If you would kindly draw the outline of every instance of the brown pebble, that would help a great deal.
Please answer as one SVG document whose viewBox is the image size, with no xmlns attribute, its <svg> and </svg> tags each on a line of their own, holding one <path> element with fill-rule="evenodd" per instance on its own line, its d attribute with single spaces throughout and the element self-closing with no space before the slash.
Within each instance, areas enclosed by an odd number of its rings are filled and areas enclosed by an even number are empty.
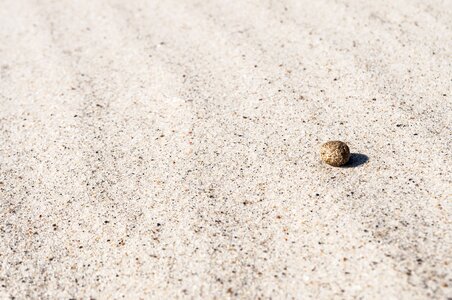
<svg viewBox="0 0 452 300">
<path fill-rule="evenodd" d="M 326 163 L 332 166 L 338 167 L 345 165 L 348 161 L 350 157 L 350 151 L 348 146 L 344 142 L 338 141 L 328 141 L 322 145 L 320 151 L 321 159 Z"/>
</svg>

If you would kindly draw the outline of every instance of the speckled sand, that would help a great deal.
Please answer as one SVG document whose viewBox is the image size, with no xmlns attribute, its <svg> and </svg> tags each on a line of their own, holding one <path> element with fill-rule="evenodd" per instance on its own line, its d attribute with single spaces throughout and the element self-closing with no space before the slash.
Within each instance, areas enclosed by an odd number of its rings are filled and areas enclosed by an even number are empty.
<svg viewBox="0 0 452 300">
<path fill-rule="evenodd" d="M 451 210 L 452 2 L 436 0 L 364 1 L 359 0 L 210 1 L 174 0 L 146 1 L 68 1 L 0 0 L 0 299 L 180 299 L 445 299 L 452 296 L 451 248 L 452 242 Z M 324 141 L 337 139 L 347 142 L 354 154 L 350 167 L 334 168 L 320 162 L 319 147 Z"/>
</svg>

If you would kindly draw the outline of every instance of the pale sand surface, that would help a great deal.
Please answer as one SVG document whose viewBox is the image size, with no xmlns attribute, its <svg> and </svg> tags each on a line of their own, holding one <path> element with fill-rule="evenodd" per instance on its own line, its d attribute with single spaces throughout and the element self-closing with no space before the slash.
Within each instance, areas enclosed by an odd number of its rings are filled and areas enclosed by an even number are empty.
<svg viewBox="0 0 452 300">
<path fill-rule="evenodd" d="M 213 299 L 445 299 L 451 296 L 451 160 L 452 0 L 360 1 L 356 0 L 212 1 L 165 0 L 157 1 L 66 1 L 0 0 L 0 299 L 170 299 L 174 298 Z M 368 156 L 368 161 L 355 161 L 350 168 L 332 168 L 319 162 L 319 145 L 332 138 L 347 141 L 353 152 Z"/>
</svg>

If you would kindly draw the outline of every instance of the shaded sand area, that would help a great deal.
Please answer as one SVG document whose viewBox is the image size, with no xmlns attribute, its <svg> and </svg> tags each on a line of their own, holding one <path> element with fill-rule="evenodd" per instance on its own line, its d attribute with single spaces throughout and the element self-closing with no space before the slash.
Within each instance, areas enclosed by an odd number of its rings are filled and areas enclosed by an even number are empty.
<svg viewBox="0 0 452 300">
<path fill-rule="evenodd" d="M 228 299 L 445 299 L 451 296 L 451 97 L 452 1 L 361 1 L 353 0 L 285 1 L 99 0 L 66 1 L 0 0 L 0 299 L 35 299 Z M 355 155 L 350 167 L 334 168 L 320 163 L 319 146 L 331 138 L 346 141 Z"/>
</svg>

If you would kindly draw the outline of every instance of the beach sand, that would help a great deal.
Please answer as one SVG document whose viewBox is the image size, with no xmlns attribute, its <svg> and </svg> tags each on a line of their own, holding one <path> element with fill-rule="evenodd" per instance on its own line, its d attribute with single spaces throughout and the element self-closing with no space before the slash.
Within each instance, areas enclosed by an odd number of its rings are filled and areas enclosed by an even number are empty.
<svg viewBox="0 0 452 300">
<path fill-rule="evenodd" d="M 1 0 L 0 9 L 0 299 L 344 299 L 445 299 L 452 296 L 451 249 L 451 100 L 452 2 L 439 0 L 361 1 L 356 0 L 212 1 L 177 0 L 145 1 L 93 0 L 71 1 Z M 353 154 L 349 166 L 337 169 L 320 162 L 319 148 L 327 140 L 345 140 Z"/>
</svg>

